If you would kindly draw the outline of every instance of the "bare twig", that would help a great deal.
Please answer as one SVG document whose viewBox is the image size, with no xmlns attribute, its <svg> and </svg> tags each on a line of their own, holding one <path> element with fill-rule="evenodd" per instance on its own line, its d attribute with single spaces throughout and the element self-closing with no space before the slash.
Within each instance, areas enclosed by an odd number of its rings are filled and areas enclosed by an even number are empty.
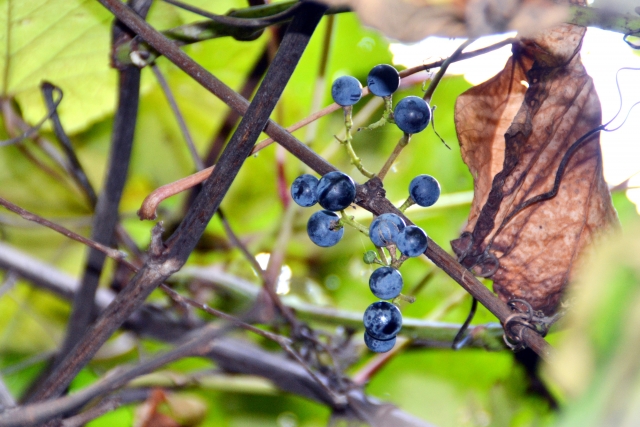
<svg viewBox="0 0 640 427">
<path fill-rule="evenodd" d="M 248 249 L 237 236 L 234 232 L 222 210 L 223 209 L 218 209 L 217 213 L 222 223 L 226 233 L 228 237 L 232 244 L 238 248 L 243 255 L 246 260 L 250 263 L 252 267 L 259 276 L 265 281 L 265 272 L 256 259 L 250 252 Z"/>
<path fill-rule="evenodd" d="M 50 115 L 53 126 L 54 132 L 69 162 L 69 172 L 76 182 L 84 192 L 91 206 L 94 207 L 97 202 L 97 196 L 94 189 L 90 183 L 84 170 L 77 157 L 74 149 L 69 138 L 63 128 L 58 115 L 56 107 L 57 103 L 53 98 L 53 93 L 56 92 L 60 93 L 60 100 L 62 97 L 61 89 L 48 82 L 41 83 L 41 90 L 48 109 L 54 113 Z"/>
<path fill-rule="evenodd" d="M 290 345 L 290 340 L 287 338 L 255 327 L 243 321 L 236 317 L 215 309 L 205 304 L 202 304 L 192 299 L 183 296 L 173 290 L 166 285 L 162 284 L 160 288 L 179 304 L 187 304 L 204 311 L 212 315 L 225 320 L 236 326 L 254 333 L 265 338 L 273 341 L 284 347 Z"/>
<path fill-rule="evenodd" d="M 59 225 L 30 212 L 0 197 L 0 205 L 13 212 L 19 215 L 26 220 L 34 222 L 49 228 L 67 237 L 84 244 L 89 247 L 101 252 L 116 260 L 123 260 L 126 256 L 126 254 L 120 251 L 101 244 L 78 234 Z"/>
<path fill-rule="evenodd" d="M 462 53 L 462 51 L 477 39 L 473 38 L 467 40 L 460 45 L 449 57 L 445 59 L 435 76 L 432 79 L 428 87 L 423 96 L 423 99 L 429 104 L 434 93 L 438 85 L 444 76 L 450 64 L 454 62 Z"/>
<path fill-rule="evenodd" d="M 204 164 L 197 151 L 195 144 L 173 94 L 170 87 L 167 82 L 158 66 L 156 64 L 152 64 L 151 68 L 163 91 L 178 123 L 180 130 L 185 141 L 186 142 L 196 169 L 199 171 L 205 168 Z"/>
<path fill-rule="evenodd" d="M 109 397 L 93 407 L 75 416 L 65 419 L 61 424 L 62 427 L 83 427 L 89 422 L 103 415 L 116 409 L 122 405 L 122 400 L 117 397 Z"/>
</svg>

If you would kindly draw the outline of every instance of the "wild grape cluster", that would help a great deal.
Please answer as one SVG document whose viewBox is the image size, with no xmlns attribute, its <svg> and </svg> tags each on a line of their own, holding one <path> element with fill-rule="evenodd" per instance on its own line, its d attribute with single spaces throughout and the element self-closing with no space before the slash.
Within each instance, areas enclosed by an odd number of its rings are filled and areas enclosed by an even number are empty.
<svg viewBox="0 0 640 427">
<path fill-rule="evenodd" d="M 398 269 L 407 258 L 419 256 L 427 250 L 428 242 L 427 234 L 419 227 L 412 225 L 407 226 L 401 217 L 391 212 L 377 216 L 369 226 L 368 235 L 378 250 L 365 253 L 364 261 L 369 264 L 376 263 L 383 265 L 372 273 L 369 279 L 370 290 L 380 300 L 370 305 L 364 312 L 363 320 L 365 328 L 364 340 L 368 348 L 375 352 L 387 352 L 394 347 L 397 335 L 402 326 L 402 316 L 399 309 L 393 302 L 400 297 L 403 286 L 403 278 Z M 344 212 L 342 218 L 336 212 L 342 211 L 354 202 L 356 193 L 355 183 L 350 176 L 335 170 L 318 179 L 310 174 L 301 175 L 291 184 L 291 198 L 300 206 L 309 207 L 319 203 L 323 209 L 311 215 L 307 225 L 308 237 L 318 246 L 327 247 L 337 244 L 344 234 Z M 387 121 L 394 121 L 406 136 L 424 130 L 431 120 L 431 107 L 420 97 L 408 96 L 398 103 Z M 400 86 L 400 78 L 396 68 L 383 64 L 375 66 L 368 75 L 367 82 L 369 89 L 374 95 L 384 97 L 388 108 L 391 109 L 391 96 Z M 433 205 L 440 197 L 440 186 L 436 179 L 428 175 L 419 175 L 412 180 L 409 186 L 409 197 L 400 209 L 402 211 L 414 203 L 424 207 Z M 355 77 L 343 76 L 334 81 L 331 92 L 334 101 L 345 108 L 345 114 L 362 97 L 362 85 Z M 391 256 L 391 261 L 387 261 L 383 249 Z M 378 253 L 382 256 L 383 260 L 378 259 Z M 397 250 L 402 255 L 397 257 Z"/>
</svg>

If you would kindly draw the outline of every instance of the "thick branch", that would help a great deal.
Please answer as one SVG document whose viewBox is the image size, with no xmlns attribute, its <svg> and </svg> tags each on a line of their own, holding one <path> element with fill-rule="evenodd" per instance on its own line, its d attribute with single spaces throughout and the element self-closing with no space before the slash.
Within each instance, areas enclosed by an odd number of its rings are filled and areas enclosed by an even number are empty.
<svg viewBox="0 0 640 427">
<path fill-rule="evenodd" d="M 326 8 L 312 3 L 305 3 L 298 11 L 267 74 L 246 114 L 223 153 L 216 169 L 208 180 L 183 221 L 164 248 L 157 244 L 151 248 L 149 260 L 99 318 L 42 386 L 35 398 L 46 399 L 59 395 L 108 338 L 144 301 L 151 291 L 182 266 L 197 243 L 211 217 L 220 205 L 221 201 L 266 123 L 312 34 Z M 144 31 L 169 46 L 175 46 L 151 27 L 128 7 L 117 0 L 99 0 L 102 4 L 110 10 L 126 25 L 135 32 Z M 236 94 L 201 67 L 191 61 L 198 74 L 215 85 L 224 87 L 228 91 L 226 101 Z M 183 52 L 176 50 L 183 59 L 189 59 Z"/>
<path fill-rule="evenodd" d="M 115 229 L 119 219 L 119 205 L 127 176 L 137 118 L 140 82 L 140 68 L 129 66 L 119 69 L 119 87 L 118 106 L 114 120 L 109 162 L 106 174 L 106 181 L 95 206 L 94 221 L 90 240 L 108 246 L 115 242 Z M 80 291 L 76 294 L 64 341 L 55 363 L 59 364 L 66 355 L 81 338 L 97 315 L 97 311 L 93 302 L 104 264 L 105 256 L 102 252 L 89 248 Z M 116 21 L 113 30 L 113 42 L 114 46 L 133 38 L 133 34 Z M 129 0 L 134 11 L 143 17 L 147 14 L 152 0 Z"/>
</svg>

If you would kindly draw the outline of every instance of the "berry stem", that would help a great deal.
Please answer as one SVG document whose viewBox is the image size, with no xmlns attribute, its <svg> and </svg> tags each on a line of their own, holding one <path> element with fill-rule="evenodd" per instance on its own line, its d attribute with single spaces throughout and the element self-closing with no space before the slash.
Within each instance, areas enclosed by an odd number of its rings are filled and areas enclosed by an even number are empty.
<svg viewBox="0 0 640 427">
<path fill-rule="evenodd" d="M 342 140 L 336 136 L 333 136 L 344 146 L 351 163 L 353 165 L 367 178 L 371 178 L 375 175 L 368 171 L 362 164 L 361 159 L 357 155 L 354 150 L 351 143 L 352 139 L 351 130 L 353 126 L 352 109 L 351 105 L 343 107 L 345 120 L 345 127 L 346 131 L 344 140 Z"/>
<path fill-rule="evenodd" d="M 383 166 L 378 174 L 379 179 L 382 181 L 397 158 L 405 146 L 409 143 L 411 136 L 410 134 L 404 133 L 403 137 L 401 138 L 391 154 Z"/>
<path fill-rule="evenodd" d="M 401 257 L 397 259 L 394 259 L 390 265 L 394 268 L 398 270 L 401 266 L 409 257 L 405 255 L 401 255 Z"/>
<path fill-rule="evenodd" d="M 379 247 L 376 247 L 376 249 L 382 261 L 383 265 L 387 266 L 391 264 L 390 263 L 385 252 L 384 252 L 383 248 Z"/>
<path fill-rule="evenodd" d="M 340 226 L 349 225 L 351 226 L 368 237 L 369 233 L 368 228 L 361 224 L 356 221 L 353 216 L 349 216 L 342 210 L 340 212 L 341 218 L 339 222 L 338 222 Z"/>
<path fill-rule="evenodd" d="M 415 204 L 415 202 L 411 196 L 409 196 L 407 200 L 398 208 L 400 211 L 404 213 L 406 210 L 406 209 Z"/>
<path fill-rule="evenodd" d="M 373 130 L 383 126 L 387 123 L 394 123 L 392 103 L 392 95 L 383 97 L 384 101 L 384 109 L 382 117 L 377 121 L 365 127 L 358 128 L 357 132 L 364 130 Z"/>
<path fill-rule="evenodd" d="M 397 259 L 396 252 L 397 252 L 397 248 L 395 244 L 392 244 L 386 247 L 386 248 L 389 253 L 391 260 L 391 265 L 395 265 L 393 264 L 396 263 Z"/>
<path fill-rule="evenodd" d="M 408 295 L 402 294 L 401 292 L 392 302 L 392 303 L 397 304 L 396 301 L 403 301 L 411 304 L 415 302 L 416 301 L 416 297 Z"/>
</svg>

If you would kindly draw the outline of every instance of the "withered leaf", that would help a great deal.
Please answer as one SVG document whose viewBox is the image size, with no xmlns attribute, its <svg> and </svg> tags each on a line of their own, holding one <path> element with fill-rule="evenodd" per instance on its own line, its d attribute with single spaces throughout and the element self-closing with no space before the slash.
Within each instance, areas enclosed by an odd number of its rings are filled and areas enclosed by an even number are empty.
<svg viewBox="0 0 640 427">
<path fill-rule="evenodd" d="M 512 31 L 519 31 L 521 35 L 532 33 L 561 22 L 568 16 L 568 8 L 551 0 L 319 0 L 331 6 L 348 6 L 357 13 L 364 24 L 377 29 L 389 37 L 406 42 L 416 42 L 433 35 L 449 37 L 470 37 Z"/>
<path fill-rule="evenodd" d="M 602 161 L 598 132 L 594 132 L 580 144 L 574 145 L 583 136 L 601 124 L 600 103 L 592 82 L 580 61 L 579 52 L 585 28 L 563 23 L 515 46 L 514 52 L 503 70 L 492 79 L 467 91 L 457 99 L 455 111 L 455 121 L 463 158 L 474 178 L 474 198 L 465 231 L 460 238 L 452 242 L 452 246 L 464 266 L 493 279 L 495 291 L 503 301 L 518 298 L 528 301 L 534 309 L 550 315 L 554 312 L 577 264 L 579 255 L 598 233 L 618 222 L 608 189 L 602 174 Z M 557 170 L 564 162 L 562 178 L 556 181 Z M 524 202 L 543 199 L 529 205 Z M 553 196 L 554 183 L 558 193 Z"/>
</svg>

